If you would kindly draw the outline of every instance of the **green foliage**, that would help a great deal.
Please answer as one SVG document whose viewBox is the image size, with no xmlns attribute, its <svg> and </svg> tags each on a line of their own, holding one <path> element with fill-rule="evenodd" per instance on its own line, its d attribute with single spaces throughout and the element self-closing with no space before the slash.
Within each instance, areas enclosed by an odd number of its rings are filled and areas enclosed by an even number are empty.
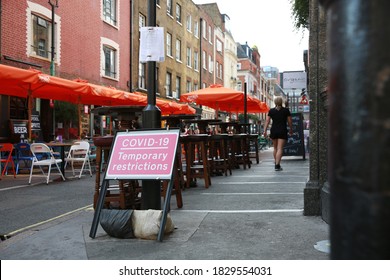
<svg viewBox="0 0 390 280">
<path fill-rule="evenodd" d="M 309 0 L 290 0 L 290 4 L 292 5 L 292 16 L 294 20 L 294 25 L 297 30 L 302 29 L 308 29 L 309 27 Z"/>
<path fill-rule="evenodd" d="M 64 124 L 77 123 L 78 123 L 78 109 L 77 105 L 71 103 L 65 102 L 55 101 L 55 114 L 56 122 L 63 122 Z"/>
<path fill-rule="evenodd" d="M 259 119 L 260 118 L 256 115 L 252 114 L 247 114 L 248 120 L 252 120 L 256 123 Z M 244 114 L 239 114 L 238 117 L 238 119 L 240 123 L 244 123 Z"/>
</svg>

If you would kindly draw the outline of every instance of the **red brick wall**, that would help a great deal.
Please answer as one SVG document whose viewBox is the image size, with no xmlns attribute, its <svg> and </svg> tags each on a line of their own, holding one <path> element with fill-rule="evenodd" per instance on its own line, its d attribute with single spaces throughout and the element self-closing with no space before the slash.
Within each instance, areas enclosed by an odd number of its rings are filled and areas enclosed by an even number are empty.
<svg viewBox="0 0 390 280">
<path fill-rule="evenodd" d="M 101 20 L 101 1 L 94 0 L 74 1 L 65 1 L 59 1 L 59 7 L 55 9 L 56 15 L 61 16 L 61 39 L 60 64 L 56 66 L 56 75 L 69 79 L 78 78 L 85 79 L 93 83 L 108 85 L 127 90 L 127 82 L 130 76 L 130 65 L 129 67 L 130 56 L 129 51 L 130 47 L 130 1 L 120 1 L 120 28 L 118 29 L 111 26 Z M 48 73 L 50 68 L 50 61 L 39 59 L 32 57 L 27 57 L 26 52 L 26 17 L 27 1 L 2 1 L 2 55 L 6 55 L 10 57 L 31 63 L 42 65 L 42 71 Z M 101 62 L 101 37 L 105 37 L 110 39 L 120 45 L 120 54 L 119 61 L 120 73 L 119 82 L 104 78 L 100 76 Z M 31 2 L 37 3 L 45 7 L 51 11 L 51 7 L 46 0 L 32 0 Z M 19 67 L 28 68 L 29 66 L 8 61 L 2 60 L 2 62 Z"/>
</svg>

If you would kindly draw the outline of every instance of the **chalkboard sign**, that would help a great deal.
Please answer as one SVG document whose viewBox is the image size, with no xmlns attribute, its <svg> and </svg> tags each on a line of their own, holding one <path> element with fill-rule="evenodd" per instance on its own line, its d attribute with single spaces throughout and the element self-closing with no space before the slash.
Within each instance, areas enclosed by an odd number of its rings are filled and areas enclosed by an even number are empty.
<svg viewBox="0 0 390 280">
<path fill-rule="evenodd" d="M 12 142 L 17 142 L 21 141 L 23 142 L 27 141 L 28 135 L 28 120 L 22 120 L 10 119 L 11 139 Z"/>
<path fill-rule="evenodd" d="M 293 134 L 292 136 L 288 135 L 288 139 L 283 151 L 283 156 L 303 156 L 303 159 L 305 159 L 304 135 L 303 128 L 303 118 L 302 113 L 292 113 L 292 122 Z"/>
</svg>

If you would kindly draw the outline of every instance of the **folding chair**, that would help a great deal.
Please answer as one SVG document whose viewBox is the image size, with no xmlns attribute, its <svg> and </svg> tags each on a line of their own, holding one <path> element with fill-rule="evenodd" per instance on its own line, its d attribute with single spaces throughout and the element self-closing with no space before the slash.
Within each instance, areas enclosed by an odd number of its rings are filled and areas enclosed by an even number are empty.
<svg viewBox="0 0 390 280">
<path fill-rule="evenodd" d="M 16 153 L 15 159 L 16 161 L 16 174 L 19 174 L 19 170 L 24 169 L 30 170 L 32 161 L 33 161 L 33 156 L 30 149 L 30 144 L 26 143 L 17 143 L 15 147 Z M 23 165 L 23 167 L 21 167 L 21 162 Z"/>
<path fill-rule="evenodd" d="M 76 141 L 71 147 L 68 154 L 67 158 L 65 158 L 65 169 L 69 161 L 71 164 L 73 176 L 75 176 L 75 172 L 74 163 L 80 163 L 82 164 L 78 178 L 80 179 L 84 169 L 89 171 L 91 178 L 92 174 L 89 156 L 90 152 L 90 144 L 86 141 Z M 87 167 L 84 166 L 87 164 Z"/>
<path fill-rule="evenodd" d="M 16 177 L 15 167 L 14 163 L 13 158 L 12 152 L 13 154 L 14 147 L 12 143 L 2 143 L 0 147 L 0 164 L 4 164 L 0 178 L 3 177 L 6 172 L 8 172 L 8 165 L 11 164 L 14 177 L 15 179 Z"/>
<path fill-rule="evenodd" d="M 33 170 L 35 166 L 39 167 L 44 177 L 46 177 L 46 184 L 48 184 L 50 176 L 52 166 L 55 165 L 59 173 L 65 182 L 65 178 L 62 173 L 60 169 L 59 164 L 63 161 L 60 159 L 56 159 L 53 154 L 52 150 L 45 144 L 41 143 L 34 143 L 30 145 L 30 149 L 32 153 L 33 157 L 33 159 L 31 167 L 29 180 L 29 184 L 31 184 L 31 180 L 33 175 Z M 47 165 L 48 169 L 47 176 L 42 168 L 42 167 Z"/>
</svg>

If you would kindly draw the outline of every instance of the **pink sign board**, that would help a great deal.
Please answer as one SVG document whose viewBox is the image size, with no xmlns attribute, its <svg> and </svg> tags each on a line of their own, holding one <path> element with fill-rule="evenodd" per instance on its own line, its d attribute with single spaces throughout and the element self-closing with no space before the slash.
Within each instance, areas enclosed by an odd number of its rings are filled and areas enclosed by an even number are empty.
<svg viewBox="0 0 390 280">
<path fill-rule="evenodd" d="M 171 179 L 175 158 L 179 136 L 179 130 L 152 130 L 148 131 L 142 131 L 120 132 L 117 133 L 112 147 L 109 162 L 106 173 L 105 179 Z"/>
</svg>

